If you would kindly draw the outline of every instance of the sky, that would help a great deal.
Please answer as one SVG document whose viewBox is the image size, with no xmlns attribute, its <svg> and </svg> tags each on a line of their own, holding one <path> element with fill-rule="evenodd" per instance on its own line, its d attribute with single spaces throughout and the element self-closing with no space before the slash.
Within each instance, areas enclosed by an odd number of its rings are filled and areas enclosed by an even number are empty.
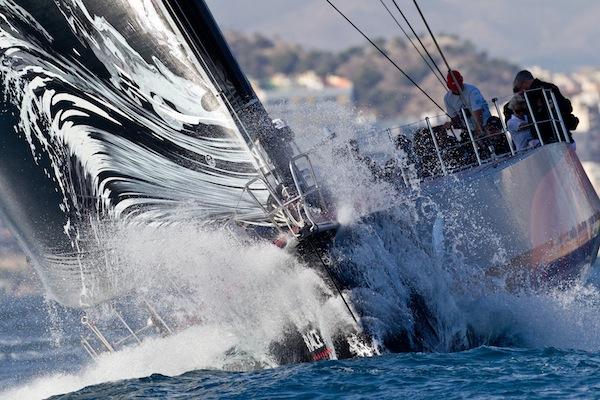
<svg viewBox="0 0 600 400">
<path fill-rule="evenodd" d="M 502 58 L 525 67 L 535 65 L 557 72 L 571 72 L 586 66 L 600 67 L 600 54 L 598 43 L 600 39 L 600 0 L 420 0 L 419 4 L 435 33 L 452 33 L 469 40 L 492 56 Z M 258 32 L 270 37 L 276 36 L 288 41 L 302 44 L 309 48 L 340 49 L 353 45 L 365 43 L 364 39 L 323 0 L 206 0 L 221 27 L 248 33 Z M 330 0 L 372 37 L 395 37 L 403 34 L 378 0 Z M 395 0 L 398 5 L 414 25 L 417 32 L 423 32 L 425 28 L 417 13 L 412 0 Z M 393 0 L 383 0 L 394 10 Z"/>
</svg>

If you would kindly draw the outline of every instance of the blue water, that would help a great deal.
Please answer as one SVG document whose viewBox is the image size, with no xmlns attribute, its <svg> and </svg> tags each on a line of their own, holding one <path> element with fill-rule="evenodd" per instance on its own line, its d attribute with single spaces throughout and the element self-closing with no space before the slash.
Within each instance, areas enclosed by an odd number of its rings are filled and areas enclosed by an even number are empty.
<svg viewBox="0 0 600 400">
<path fill-rule="evenodd" d="M 78 336 L 80 330 L 77 313 L 51 306 L 38 297 L 23 298 L 1 298 L 0 304 L 0 398 L 39 398 L 51 396 L 62 399 L 135 398 L 374 398 L 382 399 L 411 398 L 585 398 L 600 397 L 600 344 L 595 333 L 585 332 L 587 321 L 579 321 L 584 325 L 572 327 L 571 334 L 592 337 L 586 342 L 587 347 L 598 346 L 598 350 L 585 351 L 567 348 L 570 343 L 582 343 L 574 338 L 564 337 L 565 348 L 550 347 L 524 348 L 518 342 L 510 347 L 482 346 L 462 352 L 387 354 L 378 357 L 291 365 L 248 372 L 233 372 L 216 369 L 193 370 L 172 376 L 153 374 L 133 379 L 118 379 L 119 373 L 127 377 L 127 371 L 113 371 L 104 383 L 83 387 L 93 380 L 103 381 L 97 370 L 107 366 L 95 367 L 79 347 Z M 548 330 L 556 329 L 555 321 L 547 320 Z M 581 308 L 596 308 L 597 304 L 581 303 Z"/>
<path fill-rule="evenodd" d="M 294 365 L 256 372 L 236 373 L 213 371 L 194 371 L 175 377 L 156 375 L 144 378 L 100 385 L 87 388 L 73 394 L 55 397 L 62 399 L 87 399 L 100 397 L 121 396 L 128 398 L 163 398 L 167 397 L 220 398 L 364 398 L 394 399 L 401 398 L 506 398 L 594 397 L 595 391 L 600 390 L 600 354 L 552 349 L 533 350 L 509 348 L 481 347 L 464 352 L 443 354 L 394 354 L 373 358 Z"/>
<path fill-rule="evenodd" d="M 65 372 L 74 372 L 78 366 L 88 361 L 80 350 L 79 339 L 80 327 L 78 323 L 79 313 L 56 307 L 49 303 L 45 302 L 41 295 L 21 298 L 0 297 L 0 388 L 16 386 L 52 371 Z"/>
</svg>

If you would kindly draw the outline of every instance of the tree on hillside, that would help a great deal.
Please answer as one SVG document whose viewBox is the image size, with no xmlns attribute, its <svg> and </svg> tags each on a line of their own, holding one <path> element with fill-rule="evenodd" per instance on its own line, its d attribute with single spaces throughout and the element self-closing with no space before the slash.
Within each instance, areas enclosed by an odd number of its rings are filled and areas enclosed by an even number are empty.
<svg viewBox="0 0 600 400">
<path fill-rule="evenodd" d="M 419 116 L 426 111 L 440 112 L 432 103 L 367 42 L 362 46 L 355 46 L 337 53 L 319 50 L 310 50 L 275 39 L 270 39 L 258 34 L 247 36 L 227 31 L 226 36 L 244 71 L 257 81 L 266 80 L 276 72 L 291 75 L 313 70 L 320 76 L 336 74 L 350 79 L 354 84 L 354 98 L 357 106 L 375 111 L 380 117 L 391 118 L 413 115 Z M 514 75 L 518 71 L 518 67 L 507 62 L 491 58 L 484 52 L 477 49 L 473 43 L 461 40 L 454 36 L 440 36 L 440 42 L 451 65 L 462 71 L 466 81 L 477 84 L 488 97 L 509 94 Z M 406 39 L 396 38 L 391 40 L 377 39 L 376 43 L 415 81 L 441 105 L 445 89 Z M 433 56 L 443 73 L 447 70 L 435 52 Z M 434 48 L 433 43 L 426 38 L 422 38 L 428 48 Z"/>
</svg>

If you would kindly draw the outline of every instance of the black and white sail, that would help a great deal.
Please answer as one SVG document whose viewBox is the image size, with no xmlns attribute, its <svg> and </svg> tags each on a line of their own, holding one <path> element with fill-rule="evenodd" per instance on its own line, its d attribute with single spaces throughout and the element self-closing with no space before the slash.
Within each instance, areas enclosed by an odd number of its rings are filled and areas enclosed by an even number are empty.
<svg viewBox="0 0 600 400">
<path fill-rule="evenodd" d="M 3 151 L 0 163 L 0 203 L 3 214 L 15 231 L 50 293 L 62 303 L 73 306 L 94 304 L 120 294 L 127 283 L 110 282 L 106 257 L 97 256 L 98 226 L 105 224 L 173 224 L 181 221 L 218 222 L 235 218 L 251 223 L 268 223 L 260 204 L 243 194 L 246 184 L 260 175 L 261 159 L 252 143 L 261 135 L 268 135 L 270 127 L 266 114 L 234 59 L 203 1 L 147 0 L 0 0 L 0 70 L 2 82 L 0 124 L 0 145 Z M 253 193 L 262 204 L 267 202 L 268 192 L 260 179 L 253 184 Z"/>
</svg>

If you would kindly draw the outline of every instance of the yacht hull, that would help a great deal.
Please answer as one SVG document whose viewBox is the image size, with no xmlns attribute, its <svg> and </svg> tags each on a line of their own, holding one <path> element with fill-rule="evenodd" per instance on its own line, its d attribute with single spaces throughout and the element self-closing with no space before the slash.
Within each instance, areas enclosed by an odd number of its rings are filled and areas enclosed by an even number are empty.
<svg viewBox="0 0 600 400">
<path fill-rule="evenodd" d="M 555 143 L 538 148 L 516 158 L 484 166 L 452 176 L 440 178 L 423 185 L 423 194 L 429 197 L 437 207 L 431 226 L 442 226 L 444 242 L 452 241 L 464 256 L 467 263 L 479 266 L 489 266 L 495 273 L 506 271 L 512 275 L 524 272 L 541 280 L 560 284 L 564 278 L 578 277 L 596 258 L 600 241 L 600 201 L 575 152 L 566 143 Z"/>
</svg>

